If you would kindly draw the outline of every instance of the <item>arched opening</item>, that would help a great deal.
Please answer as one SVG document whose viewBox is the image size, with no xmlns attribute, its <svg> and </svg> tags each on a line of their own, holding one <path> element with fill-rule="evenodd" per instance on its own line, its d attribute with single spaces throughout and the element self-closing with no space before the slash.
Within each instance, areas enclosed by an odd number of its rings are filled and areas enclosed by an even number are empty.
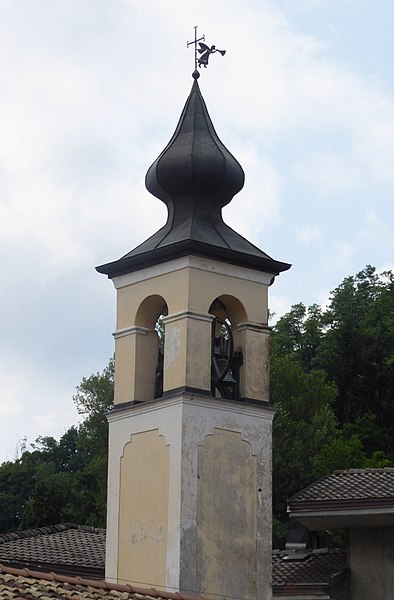
<svg viewBox="0 0 394 600">
<path fill-rule="evenodd" d="M 225 315 L 225 318 L 228 318 L 234 329 L 239 323 L 246 322 L 248 319 L 247 313 L 243 304 L 239 299 L 231 295 L 223 294 L 215 299 L 211 304 L 209 309 L 209 313 L 219 317 Z"/>
<path fill-rule="evenodd" d="M 154 329 L 157 322 L 160 316 L 166 316 L 168 313 L 168 309 L 167 304 L 163 297 L 157 294 L 146 297 L 141 303 L 137 311 L 135 321 L 135 326 L 146 327 L 152 329 Z"/>
<path fill-rule="evenodd" d="M 237 298 L 228 295 L 224 295 L 215 299 L 210 306 L 209 311 L 214 317 L 212 325 L 211 352 L 211 383 L 212 395 L 233 400 L 238 400 L 240 396 L 240 374 L 243 363 L 243 354 L 237 332 L 237 325 L 246 320 L 246 312 L 242 304 Z"/>
<path fill-rule="evenodd" d="M 141 339 L 139 344 L 137 362 L 140 366 L 138 377 L 145 391 L 143 400 L 157 398 L 161 397 L 163 392 L 164 339 L 164 325 L 162 321 L 163 317 L 168 315 L 168 309 L 167 304 L 163 297 L 159 295 L 153 295 L 144 299 L 137 311 L 135 321 L 136 328 L 140 330 L 142 334 Z"/>
</svg>

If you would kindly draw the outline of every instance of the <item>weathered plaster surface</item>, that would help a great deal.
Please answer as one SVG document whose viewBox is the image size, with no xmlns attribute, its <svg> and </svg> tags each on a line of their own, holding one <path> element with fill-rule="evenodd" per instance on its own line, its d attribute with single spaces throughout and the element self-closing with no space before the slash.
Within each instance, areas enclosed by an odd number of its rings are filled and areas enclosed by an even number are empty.
<svg viewBox="0 0 394 600">
<path fill-rule="evenodd" d="M 166 590 L 179 590 L 188 594 L 201 592 L 201 569 L 198 563 L 204 552 L 203 545 L 198 546 L 199 527 L 204 525 L 199 512 L 199 501 L 198 456 L 201 448 L 209 447 L 210 439 L 226 440 L 223 447 L 227 453 L 222 459 L 218 455 L 214 459 L 228 463 L 228 453 L 237 459 L 241 453 L 249 467 L 234 464 L 234 480 L 239 479 L 245 483 L 246 514 L 250 516 L 255 509 L 255 525 L 249 520 L 249 532 L 254 530 L 254 541 L 248 546 L 249 552 L 253 543 L 255 552 L 248 569 L 256 572 L 256 596 L 248 596 L 269 600 L 271 596 L 271 427 L 273 411 L 265 406 L 252 406 L 207 398 L 185 396 L 137 405 L 109 415 L 110 429 L 110 450 L 106 579 L 117 581 L 118 561 L 129 561 L 118 556 L 120 527 L 119 518 L 119 493 L 121 489 L 120 462 L 126 444 L 131 440 L 130 449 L 133 444 L 133 434 L 155 429 L 154 438 L 148 438 L 140 458 L 141 470 L 145 464 L 143 454 L 149 453 L 148 440 L 164 439 L 167 444 L 169 467 L 167 500 L 160 492 L 161 503 L 168 502 L 167 533 L 166 583 Z M 240 553 L 241 545 L 233 544 L 226 549 L 231 565 L 245 560 Z M 234 531 L 234 512 L 223 511 L 221 524 L 230 531 Z M 206 488 L 211 494 L 216 466 L 209 467 L 206 458 L 202 458 L 205 470 L 212 485 Z M 152 585 L 148 555 L 146 559 L 146 585 Z M 230 592 L 222 586 L 222 593 L 228 596 Z M 204 593 L 210 594 L 211 582 Z M 227 469 L 227 477 L 232 478 Z M 223 483 L 220 489 L 224 493 Z"/>
<path fill-rule="evenodd" d="M 216 428 L 214 433 L 207 436 L 198 450 L 197 501 L 197 586 L 204 593 L 206 589 L 210 594 L 225 595 L 232 595 L 238 598 L 256 598 L 256 547 L 257 525 L 257 458 L 252 456 L 250 444 L 242 439 L 241 433 Z"/>
<path fill-rule="evenodd" d="M 191 311 L 184 311 L 164 318 L 165 330 L 164 369 L 164 392 L 181 387 L 187 386 L 209 391 L 211 387 L 211 359 L 210 355 L 211 339 L 211 325 L 213 317 L 207 313 L 199 313 Z"/>
<path fill-rule="evenodd" d="M 180 579 L 186 589 L 197 589 L 199 585 L 196 569 L 197 542 L 198 472 L 198 449 L 208 435 L 213 435 L 216 428 L 239 433 L 242 439 L 250 445 L 251 454 L 256 457 L 257 473 L 254 491 L 256 499 L 256 583 L 257 598 L 271 599 L 272 593 L 271 585 L 272 569 L 271 545 L 272 535 L 272 521 L 271 514 L 272 482 L 271 445 L 272 421 L 274 413 L 270 408 L 207 399 L 203 400 L 185 401 L 183 409 L 182 465 L 181 498 L 181 530 L 182 546 L 180 570 Z M 230 596 L 229 590 L 223 592 Z M 207 588 L 204 593 L 210 593 Z"/>
<path fill-rule="evenodd" d="M 237 338 L 241 347 L 245 357 L 244 364 L 240 372 L 240 395 L 243 397 L 269 401 L 269 342 L 270 328 L 260 324 L 247 322 L 240 324 L 237 328 Z"/>
<path fill-rule="evenodd" d="M 394 527 L 374 528 L 368 528 L 349 529 L 350 543 L 350 550 L 349 555 L 351 574 L 351 600 L 392 600 L 394 596 Z"/>
<path fill-rule="evenodd" d="M 119 334 L 115 334 L 115 354 L 116 358 L 115 363 L 115 404 L 137 399 L 140 401 L 149 400 L 153 398 L 155 394 L 155 377 L 159 343 L 157 334 L 155 330 L 141 327 L 133 327 L 128 330 Z"/>
</svg>

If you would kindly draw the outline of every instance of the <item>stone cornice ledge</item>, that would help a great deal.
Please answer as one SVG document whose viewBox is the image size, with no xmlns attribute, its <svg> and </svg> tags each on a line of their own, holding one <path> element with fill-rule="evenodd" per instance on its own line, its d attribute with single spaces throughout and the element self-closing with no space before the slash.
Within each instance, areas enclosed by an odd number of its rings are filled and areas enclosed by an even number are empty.
<svg viewBox="0 0 394 600">
<path fill-rule="evenodd" d="M 114 409 L 106 414 L 109 422 L 121 420 L 137 414 L 144 414 L 170 408 L 180 406 L 191 406 L 204 408 L 206 410 L 219 410 L 223 412 L 243 414 L 243 415 L 268 421 L 272 421 L 276 411 L 273 407 L 265 403 L 257 404 L 250 404 L 238 401 L 230 401 L 207 397 L 197 396 L 184 394 L 180 396 L 165 398 L 144 402 L 131 404 L 126 402 L 124 405 L 115 405 Z"/>
</svg>

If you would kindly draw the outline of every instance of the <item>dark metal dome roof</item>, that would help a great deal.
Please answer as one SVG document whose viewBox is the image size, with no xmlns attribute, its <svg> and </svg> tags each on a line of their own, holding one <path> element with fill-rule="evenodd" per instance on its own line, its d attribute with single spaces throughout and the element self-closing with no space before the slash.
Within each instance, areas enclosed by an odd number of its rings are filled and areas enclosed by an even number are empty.
<svg viewBox="0 0 394 600">
<path fill-rule="evenodd" d="M 195 80 L 174 134 L 167 146 L 149 169 L 146 176 L 146 188 L 154 195 L 166 203 L 170 211 L 181 209 L 185 216 L 193 218 L 193 211 L 202 211 L 215 212 L 231 201 L 232 197 L 241 190 L 244 184 L 244 174 L 241 166 L 218 138 L 196 80 Z"/>
<path fill-rule="evenodd" d="M 175 131 L 169 143 L 148 170 L 146 177 L 146 188 L 154 195 L 165 203 L 168 209 L 167 223 L 151 237 L 119 260 L 97 267 L 98 271 L 112 277 L 136 270 L 145 266 L 162 262 L 181 256 L 199 255 L 276 274 L 289 268 L 288 264 L 276 261 L 245 239 L 223 222 L 221 210 L 244 186 L 244 173 L 241 166 L 219 139 L 210 118 L 195 75 L 195 80 Z"/>
</svg>

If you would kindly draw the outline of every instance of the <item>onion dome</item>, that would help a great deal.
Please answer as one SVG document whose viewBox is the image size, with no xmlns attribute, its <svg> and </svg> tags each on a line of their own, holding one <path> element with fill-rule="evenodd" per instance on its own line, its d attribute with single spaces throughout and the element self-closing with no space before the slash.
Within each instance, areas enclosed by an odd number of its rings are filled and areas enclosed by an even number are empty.
<svg viewBox="0 0 394 600">
<path fill-rule="evenodd" d="M 264 271 L 275 275 L 289 268 L 288 264 L 275 261 L 224 223 L 221 210 L 244 186 L 244 173 L 242 167 L 220 140 L 214 128 L 197 81 L 199 73 L 195 70 L 193 85 L 173 136 L 167 146 L 147 171 L 145 182 L 148 191 L 166 204 L 168 211 L 167 223 L 162 228 L 140 245 L 120 259 L 97 268 L 98 272 L 107 274 L 109 278 L 182 256 L 195 255 L 207 257 Z"/>
<path fill-rule="evenodd" d="M 169 213 L 174 212 L 174 217 L 179 210 L 183 217 L 193 219 L 196 212 L 201 212 L 213 217 L 224 206 L 229 203 L 234 195 L 241 190 L 244 184 L 244 173 L 240 165 L 219 139 L 210 118 L 196 78 L 174 134 L 168 145 L 148 170 L 146 177 L 146 188 L 154 195 L 167 204 Z"/>
</svg>

